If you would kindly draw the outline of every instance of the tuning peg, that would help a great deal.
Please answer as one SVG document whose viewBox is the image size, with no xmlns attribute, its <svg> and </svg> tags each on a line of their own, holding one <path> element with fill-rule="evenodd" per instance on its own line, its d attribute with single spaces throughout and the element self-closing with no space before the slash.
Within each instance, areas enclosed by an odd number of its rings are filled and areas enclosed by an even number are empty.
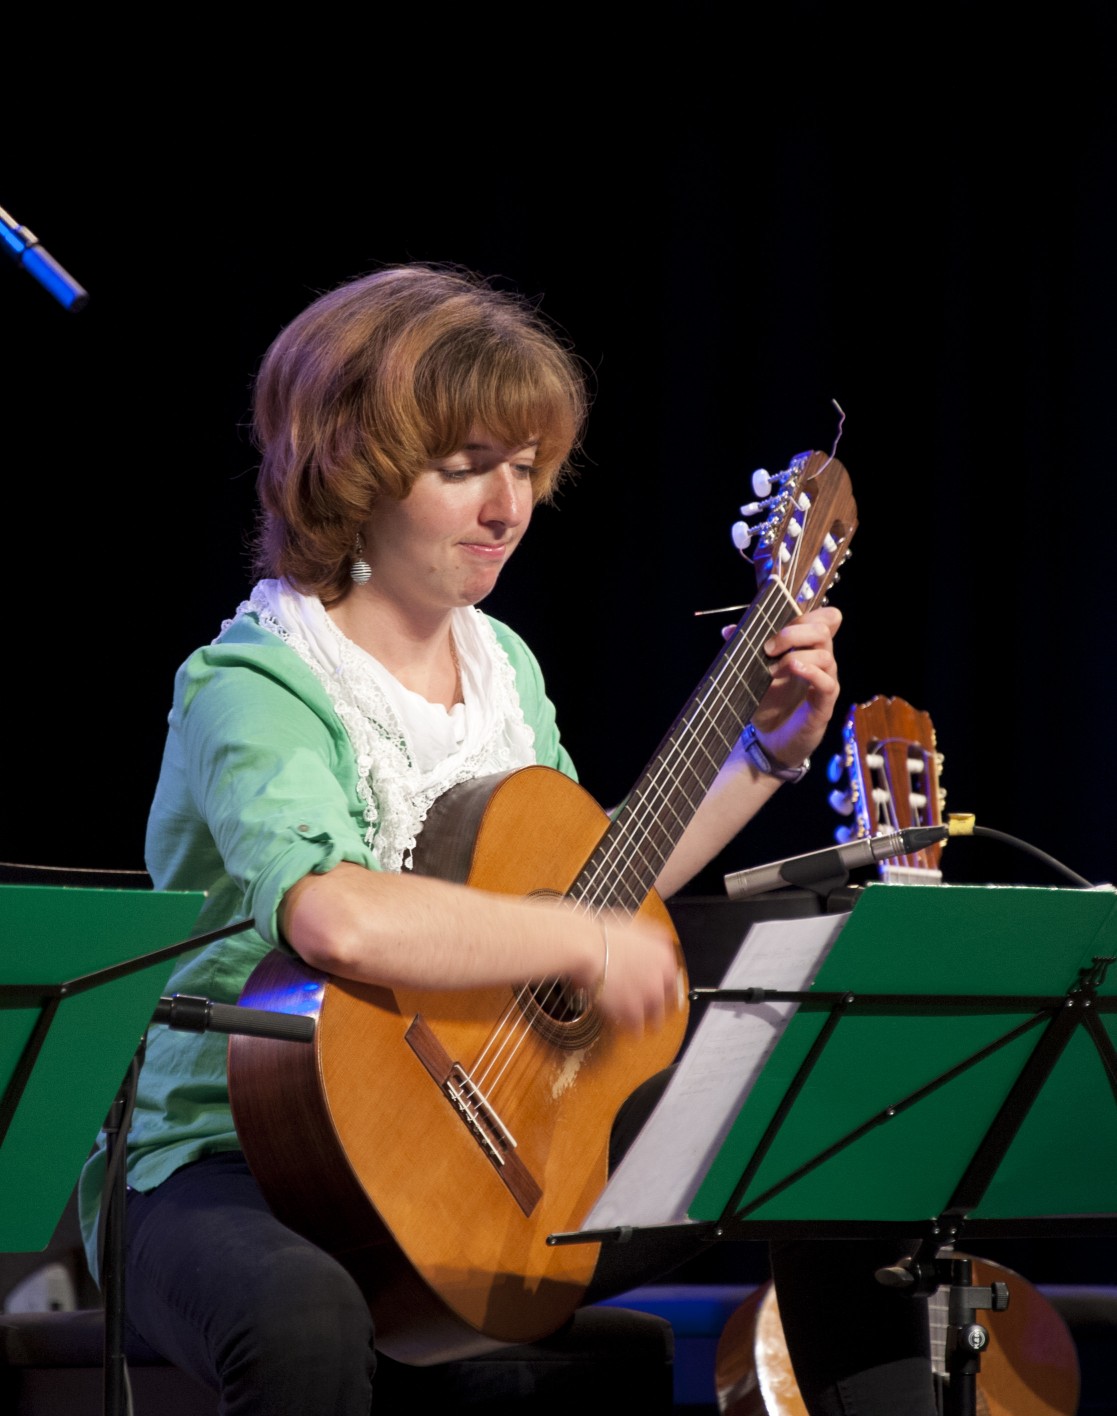
<svg viewBox="0 0 1117 1416">
<path fill-rule="evenodd" d="M 856 828 L 850 824 L 837 827 L 833 833 L 835 841 L 839 844 L 846 844 L 857 835 Z"/>
<path fill-rule="evenodd" d="M 844 754 L 836 753 L 831 757 L 827 767 L 827 777 L 830 782 L 836 784 L 842 780 L 846 766 Z"/>
<path fill-rule="evenodd" d="M 836 789 L 828 794 L 828 800 L 832 809 L 840 815 L 846 816 L 851 815 L 854 809 L 854 805 L 851 792 L 847 790 Z"/>
<path fill-rule="evenodd" d="M 744 552 L 748 547 L 752 538 L 752 533 L 745 521 L 738 521 L 731 527 L 731 537 L 734 545 L 739 552 Z"/>
<path fill-rule="evenodd" d="M 772 480 L 767 470 L 762 467 L 752 473 L 751 483 L 754 493 L 759 498 L 767 498 L 772 492 Z"/>
</svg>

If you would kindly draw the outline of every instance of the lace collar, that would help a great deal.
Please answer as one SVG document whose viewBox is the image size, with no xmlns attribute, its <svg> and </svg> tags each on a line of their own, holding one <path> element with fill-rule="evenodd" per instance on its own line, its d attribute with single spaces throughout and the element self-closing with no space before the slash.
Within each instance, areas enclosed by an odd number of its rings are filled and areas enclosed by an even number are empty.
<svg viewBox="0 0 1117 1416">
<path fill-rule="evenodd" d="M 411 868 L 413 849 L 431 804 L 446 791 L 464 781 L 534 763 L 534 735 L 523 716 L 512 667 L 487 618 L 473 607 L 455 610 L 451 628 L 462 669 L 465 723 L 460 746 L 447 739 L 448 752 L 430 766 L 422 766 L 424 738 L 429 741 L 429 705 L 404 690 L 385 668 L 341 632 L 316 597 L 302 596 L 282 580 L 264 580 L 255 586 L 250 598 L 237 607 L 236 618 L 253 614 L 262 627 L 278 636 L 304 661 L 324 687 L 352 745 L 358 771 L 358 788 L 366 824 L 365 839 L 384 870 Z"/>
</svg>

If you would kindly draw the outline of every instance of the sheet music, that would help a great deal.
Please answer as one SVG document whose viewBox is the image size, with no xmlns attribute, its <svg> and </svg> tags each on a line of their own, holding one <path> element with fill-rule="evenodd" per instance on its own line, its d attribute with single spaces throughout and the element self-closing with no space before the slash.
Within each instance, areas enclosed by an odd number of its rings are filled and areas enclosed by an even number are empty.
<svg viewBox="0 0 1117 1416">
<path fill-rule="evenodd" d="M 687 1210 L 747 1096 L 798 1005 L 790 1002 L 753 1004 L 711 1001 L 665 1092 L 584 1222 L 583 1229 L 686 1223 Z M 849 915 L 842 914 L 763 922 L 751 926 L 720 986 L 739 990 L 754 987 L 797 992 L 809 986 Z"/>
</svg>

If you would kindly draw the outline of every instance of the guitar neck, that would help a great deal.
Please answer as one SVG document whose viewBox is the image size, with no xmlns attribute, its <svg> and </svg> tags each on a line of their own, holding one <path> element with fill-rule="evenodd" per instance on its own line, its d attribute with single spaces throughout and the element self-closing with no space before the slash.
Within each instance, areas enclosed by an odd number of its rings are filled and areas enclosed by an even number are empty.
<svg viewBox="0 0 1117 1416">
<path fill-rule="evenodd" d="M 570 891 L 570 896 L 596 909 L 609 905 L 636 910 L 643 902 L 738 739 L 743 725 L 753 714 L 771 679 L 771 669 L 762 645 L 801 611 L 780 583 L 770 580 L 758 595 L 668 731 Z"/>
</svg>

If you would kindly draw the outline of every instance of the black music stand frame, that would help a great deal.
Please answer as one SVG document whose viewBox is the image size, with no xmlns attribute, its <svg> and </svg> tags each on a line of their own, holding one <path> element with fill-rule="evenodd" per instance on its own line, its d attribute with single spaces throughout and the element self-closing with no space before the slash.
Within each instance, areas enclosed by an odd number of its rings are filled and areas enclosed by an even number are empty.
<svg viewBox="0 0 1117 1416">
<path fill-rule="evenodd" d="M 1062 997 L 1026 996 L 947 995 L 931 998 L 907 995 L 825 994 L 761 989 L 696 989 L 693 996 L 751 1004 L 786 1002 L 828 1010 L 828 1018 L 715 1225 L 716 1239 L 755 1238 L 756 1230 L 747 1217 L 842 1150 L 974 1067 L 993 1051 L 1038 1028 L 1040 1035 L 1024 1066 L 963 1171 L 945 1209 L 920 1227 L 925 1233 L 913 1254 L 894 1268 L 877 1274 L 881 1282 L 924 1296 L 943 1284 L 951 1285 L 945 1364 L 949 1379 L 943 1416 L 976 1416 L 976 1376 L 990 1335 L 974 1318 L 979 1309 L 1001 1310 L 1009 1300 L 1001 1285 L 974 1287 L 969 1259 L 937 1257 L 942 1246 L 955 1244 L 973 1211 L 981 1204 L 1015 1137 L 1077 1029 L 1086 1030 L 1117 1099 L 1117 1051 L 1101 1023 L 1101 1014 L 1117 1014 L 1117 998 L 1097 995 L 1114 958 L 1098 956 Z M 960 1009 L 1017 1012 L 1021 1007 L 1035 1010 L 1026 1024 L 1016 1025 L 981 1051 L 966 1058 L 836 1140 L 775 1185 L 747 1200 L 748 1190 L 796 1099 L 808 1082 L 839 1022 L 858 1006 L 894 1009 L 917 1007 L 926 1014 L 956 1012 Z M 1117 1217 L 1108 1216 L 1108 1227 L 1117 1234 Z M 1071 1232 L 1079 1232 L 1081 1224 L 1071 1221 Z"/>
<path fill-rule="evenodd" d="M 798 1008 L 760 1078 L 776 1075 L 750 1123 L 747 1119 L 755 1088 L 699 1185 L 685 1227 L 704 1240 L 847 1237 L 886 1234 L 922 1236 L 913 1255 L 877 1278 L 916 1295 L 951 1282 L 945 1416 L 972 1416 L 976 1409 L 976 1378 L 989 1333 L 973 1319 L 977 1309 L 1003 1307 L 1007 1293 L 973 1286 L 968 1259 L 942 1260 L 937 1254 L 965 1229 L 978 1233 L 1117 1233 L 1111 1201 L 1083 1214 L 1072 1210 L 1042 1219 L 1044 1205 L 1028 1208 L 1026 1172 L 1008 1187 L 1009 1213 L 997 1217 L 997 1197 L 990 1190 L 1061 1061 L 1080 1069 L 1096 1061 L 1113 1104 L 1108 1125 L 1117 1138 L 1117 1050 L 1102 1018 L 1117 1015 L 1117 996 L 1101 993 L 1117 952 L 1100 952 L 1117 928 L 1112 902 L 1083 903 L 1079 891 L 1006 892 L 994 904 L 1009 917 L 995 921 L 996 932 L 1012 931 L 1012 914 L 1036 905 L 1036 892 L 1050 911 L 1053 895 L 1080 898 L 1067 912 L 1086 922 L 1051 944 L 1039 972 L 1049 980 L 1067 958 L 1083 959 L 1061 993 L 998 992 L 940 993 L 849 990 L 693 989 L 693 1000 L 750 1006 L 789 1002 Z M 906 1022 L 972 1019 L 996 1030 L 978 1046 L 954 1052 L 951 1060 L 852 1125 L 836 1128 L 823 1146 L 814 1141 L 820 1099 L 874 1090 L 869 1073 L 880 1063 L 881 1036 L 866 1051 L 848 1045 L 861 1020 L 875 1018 L 903 1030 Z M 1000 1099 L 975 1104 L 967 1127 L 972 1143 L 947 1126 L 935 1125 L 937 1169 L 945 1202 L 929 1206 L 924 1178 L 894 1164 L 886 1182 L 898 1192 L 894 1218 L 868 1220 L 850 1197 L 880 1164 L 866 1149 L 883 1128 L 910 1126 L 911 1117 L 936 1109 L 941 1119 L 945 1099 L 995 1066 Z M 864 972 L 857 948 L 909 908 L 936 910 L 954 887 L 907 887 L 902 892 L 875 886 L 868 929 L 844 929 L 819 972 L 819 980 Z M 844 1165 L 847 1194 L 840 1196 L 830 1217 L 824 1217 L 816 1182 Z M 617 1242 L 632 1236 L 631 1226 L 551 1235 L 548 1242 Z M 797 1032 L 798 1036 L 779 1066 L 780 1052 Z M 961 939 L 954 952 L 965 953 L 969 941 Z"/>
<path fill-rule="evenodd" d="M 312 1041 L 314 1019 L 214 1003 L 190 996 L 159 997 L 177 957 L 253 927 L 250 918 L 205 934 L 187 937 L 63 979 L 0 984 L 0 1013 L 35 1014 L 3 1056 L 9 1068 L 0 1097 L 0 1176 L 14 1169 L 17 1179 L 3 1199 L 15 1214 L 39 1169 L 30 1148 L 42 1140 L 43 1129 L 29 1113 L 47 1094 L 36 1084 L 38 1068 L 58 1071 L 58 1052 L 64 1049 L 66 1075 L 90 1074 L 104 1080 L 106 1038 L 71 1033 L 56 1046 L 54 1035 L 67 1003 L 99 990 L 109 1011 L 117 1009 L 125 1029 L 140 1016 L 140 1040 L 103 1122 L 106 1139 L 106 1194 L 100 1215 L 103 1228 L 100 1284 L 104 1300 L 104 1409 L 107 1416 L 122 1416 L 127 1409 L 125 1362 L 123 1351 L 126 1170 L 123 1151 L 149 1023 L 161 1023 L 180 1029 L 246 1034 L 285 1040 Z M 72 930 L 62 953 L 83 953 L 83 941 L 72 934 L 75 907 L 87 906 L 103 918 L 127 920 L 120 937 L 126 942 L 145 927 L 164 928 L 196 917 L 202 893 L 87 889 L 0 885 L 0 901 L 15 901 L 19 917 L 48 936 L 55 925 Z M 29 1226 L 11 1231 L 22 1236 L 18 1248 L 44 1247 L 50 1235 L 43 1230 L 43 1207 Z M 84 1130 L 76 1139 L 83 1162 L 95 1136 Z M 110 1027 L 110 1056 L 127 1046 Z M 126 984 L 129 997 L 112 996 L 116 984 Z M 67 1196 L 76 1181 L 81 1162 L 68 1178 Z M 64 1206 L 58 1205 L 49 1229 L 52 1233 Z M 135 944 L 124 943 L 109 952 L 135 949 Z M 75 1138 L 67 1136 L 67 1148 L 72 1155 Z"/>
</svg>

